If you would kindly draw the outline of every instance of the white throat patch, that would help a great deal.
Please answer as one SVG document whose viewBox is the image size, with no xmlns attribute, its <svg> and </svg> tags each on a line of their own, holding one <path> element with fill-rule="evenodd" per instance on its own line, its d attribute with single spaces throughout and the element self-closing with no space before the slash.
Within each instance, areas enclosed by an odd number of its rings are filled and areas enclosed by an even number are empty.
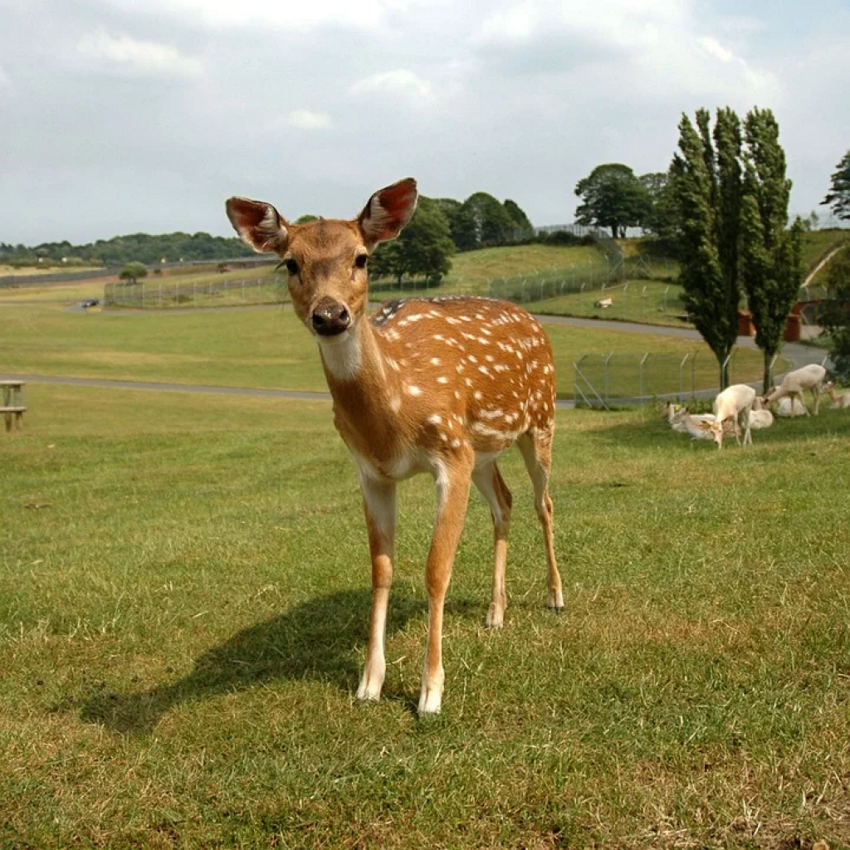
<svg viewBox="0 0 850 850">
<path fill-rule="evenodd" d="M 361 355 L 360 346 L 355 327 L 350 327 L 340 335 L 331 337 L 317 337 L 320 353 L 323 361 L 331 375 L 338 380 L 351 380 L 358 374 L 361 364 Z"/>
</svg>

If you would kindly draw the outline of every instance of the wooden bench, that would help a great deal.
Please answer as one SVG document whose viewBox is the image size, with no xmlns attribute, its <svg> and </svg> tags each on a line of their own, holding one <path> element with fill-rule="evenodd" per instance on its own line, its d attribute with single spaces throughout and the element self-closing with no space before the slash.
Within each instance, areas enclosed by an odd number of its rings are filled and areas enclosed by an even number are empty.
<svg viewBox="0 0 850 850">
<path fill-rule="evenodd" d="M 23 414 L 26 410 L 23 401 L 23 394 L 22 389 L 25 381 L 3 380 L 0 385 L 3 401 L 0 411 L 4 416 L 6 431 L 11 433 L 13 418 L 18 431 L 23 429 Z"/>
</svg>

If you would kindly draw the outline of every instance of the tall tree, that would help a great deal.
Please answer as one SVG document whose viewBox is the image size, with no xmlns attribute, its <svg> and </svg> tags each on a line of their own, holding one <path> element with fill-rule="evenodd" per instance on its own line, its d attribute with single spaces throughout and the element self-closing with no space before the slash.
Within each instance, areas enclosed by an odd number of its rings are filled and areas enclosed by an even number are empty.
<svg viewBox="0 0 850 850">
<path fill-rule="evenodd" d="M 819 321 L 829 333 L 831 356 L 836 377 L 844 383 L 850 382 L 850 244 L 846 244 L 830 261 L 826 274 L 826 283 L 828 298 Z"/>
<path fill-rule="evenodd" d="M 493 196 L 484 192 L 476 192 L 464 201 L 463 208 L 467 226 L 471 225 L 472 229 L 471 235 L 474 241 L 470 247 L 476 248 L 498 246 L 511 241 L 515 227 L 511 217 L 503 205 Z"/>
<path fill-rule="evenodd" d="M 801 257 L 803 225 L 798 217 L 791 229 L 787 228 L 791 181 L 786 178 L 786 158 L 779 141 L 779 127 L 771 111 L 756 108 L 747 115 L 745 121 L 745 171 L 741 212 L 740 254 L 742 279 L 756 330 L 756 343 L 764 354 L 763 391 L 768 391 L 772 383 L 771 365 L 780 348 L 789 314 L 796 301 L 803 276 Z"/>
<path fill-rule="evenodd" d="M 685 114 L 679 124 L 679 150 L 671 166 L 672 187 L 680 213 L 680 280 L 685 291 L 686 303 L 695 325 L 719 361 L 721 389 L 728 386 L 728 358 L 737 338 L 740 294 L 737 278 L 737 256 L 731 251 L 738 221 L 733 222 L 736 198 L 740 199 L 740 185 L 736 186 L 734 161 L 740 156 L 740 125 L 732 110 L 719 110 L 715 129 L 716 151 L 712 138 L 709 111 L 702 109 L 696 113 L 696 128 Z"/>
<path fill-rule="evenodd" d="M 850 151 L 849 149 L 837 166 L 837 171 L 831 176 L 831 187 L 821 204 L 831 206 L 833 213 L 839 218 L 845 220 L 850 219 Z"/>
<path fill-rule="evenodd" d="M 512 221 L 514 226 L 514 231 L 520 231 L 529 232 L 533 230 L 532 224 L 525 212 L 517 203 L 510 199 L 506 199 L 503 204 L 504 209 L 508 214 Z"/>
<path fill-rule="evenodd" d="M 456 248 L 451 238 L 448 220 L 437 201 L 420 195 L 416 213 L 397 239 L 380 245 L 369 264 L 376 275 L 385 274 L 394 275 L 400 283 L 404 275 L 422 275 L 432 278 L 438 278 L 448 273 L 451 267 L 450 258 Z"/>
<path fill-rule="evenodd" d="M 627 227 L 640 225 L 651 205 L 649 194 L 631 169 L 624 164 L 612 163 L 598 166 L 587 176 L 576 183 L 575 194 L 582 198 L 582 203 L 576 208 L 576 222 L 583 225 L 611 228 L 612 238 L 624 236 Z"/>
</svg>

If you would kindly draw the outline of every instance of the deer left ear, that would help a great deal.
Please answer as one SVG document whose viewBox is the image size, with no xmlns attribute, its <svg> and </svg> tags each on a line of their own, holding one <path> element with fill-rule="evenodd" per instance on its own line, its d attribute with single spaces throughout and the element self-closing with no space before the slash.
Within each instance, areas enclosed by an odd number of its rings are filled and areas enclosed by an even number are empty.
<svg viewBox="0 0 850 850">
<path fill-rule="evenodd" d="M 240 197 L 230 197 L 226 203 L 226 212 L 234 228 L 242 240 L 258 252 L 281 253 L 286 247 L 288 236 L 286 222 L 271 204 Z"/>
<path fill-rule="evenodd" d="M 396 238 L 412 217 L 415 211 L 418 197 L 416 182 L 413 178 L 406 178 L 374 193 L 358 217 L 358 222 L 367 242 L 374 244 Z"/>
</svg>

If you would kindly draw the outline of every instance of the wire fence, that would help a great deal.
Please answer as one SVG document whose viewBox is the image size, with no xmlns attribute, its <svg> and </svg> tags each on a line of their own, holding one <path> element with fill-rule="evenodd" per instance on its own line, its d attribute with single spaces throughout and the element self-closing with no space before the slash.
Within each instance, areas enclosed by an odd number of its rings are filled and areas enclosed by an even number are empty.
<svg viewBox="0 0 850 850">
<path fill-rule="evenodd" d="M 127 281 L 105 284 L 104 289 L 104 305 L 140 309 L 164 309 L 239 306 L 280 303 L 286 299 L 287 293 L 285 279 L 279 276 L 267 276 L 258 278 L 230 279 L 213 279 L 198 281 L 182 281 L 178 278 L 147 282 L 141 281 L 134 283 Z"/>
<path fill-rule="evenodd" d="M 594 407 L 603 408 L 650 403 L 660 398 L 687 401 L 713 398 L 718 391 L 720 367 L 715 357 L 704 351 L 696 350 L 683 356 L 645 352 L 639 355 L 623 354 L 587 354 L 573 364 L 574 399 L 577 407 Z M 727 359 L 729 383 L 760 384 L 763 378 L 763 356 L 761 351 L 736 347 Z M 775 374 L 786 370 L 792 365 L 782 356 L 775 358 L 772 369 Z"/>
</svg>

